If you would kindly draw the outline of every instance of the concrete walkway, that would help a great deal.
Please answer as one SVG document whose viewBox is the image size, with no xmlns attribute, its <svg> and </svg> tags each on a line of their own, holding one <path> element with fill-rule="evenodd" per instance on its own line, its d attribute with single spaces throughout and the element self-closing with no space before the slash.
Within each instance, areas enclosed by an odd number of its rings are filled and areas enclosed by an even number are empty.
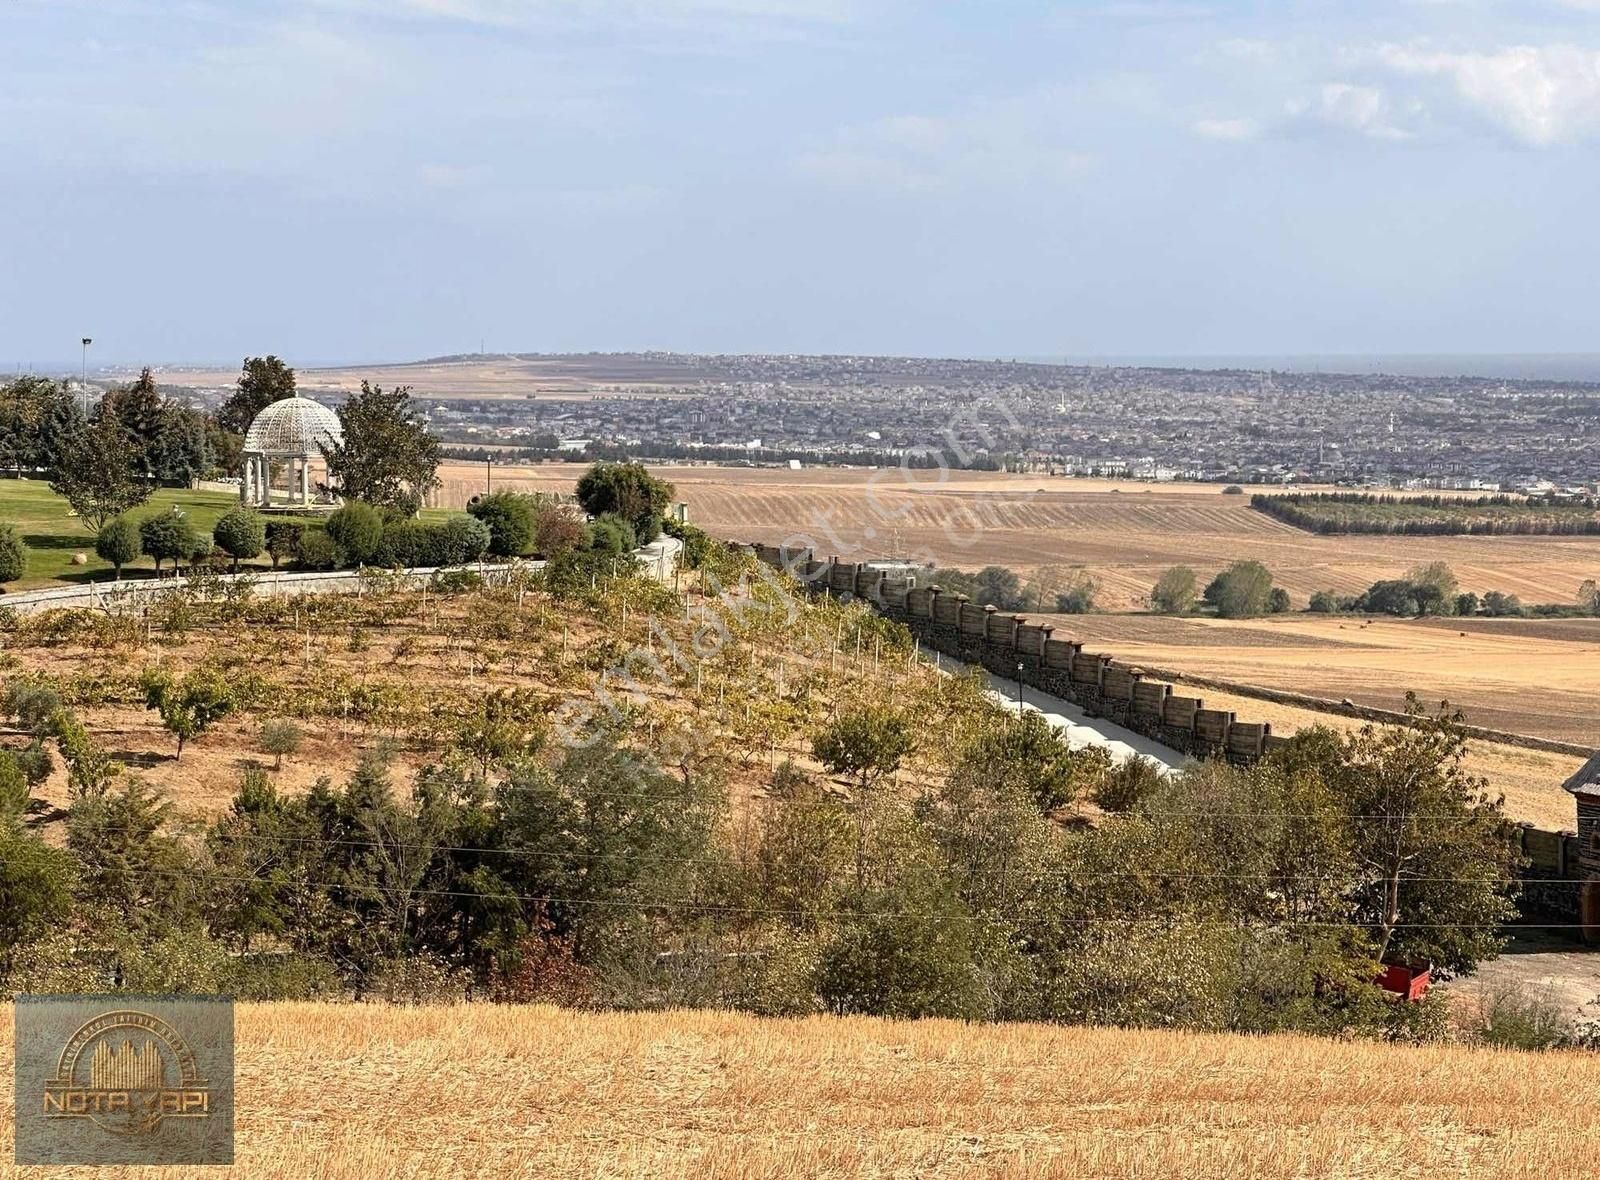
<svg viewBox="0 0 1600 1180">
<path fill-rule="evenodd" d="M 1060 732 L 1072 750 L 1092 745 L 1105 747 L 1115 765 L 1120 765 L 1136 755 L 1153 761 L 1164 775 L 1170 775 L 1182 769 L 1189 760 L 1187 756 L 1158 742 L 1101 718 L 1090 718 L 1076 705 L 1024 684 L 1022 688 L 1022 709 L 1040 714 Z M 1010 712 L 1018 710 L 1018 681 L 986 672 L 991 698 Z M 969 666 L 951 657 L 935 654 L 924 658 L 935 659 L 941 668 L 954 672 L 965 670 Z"/>
</svg>

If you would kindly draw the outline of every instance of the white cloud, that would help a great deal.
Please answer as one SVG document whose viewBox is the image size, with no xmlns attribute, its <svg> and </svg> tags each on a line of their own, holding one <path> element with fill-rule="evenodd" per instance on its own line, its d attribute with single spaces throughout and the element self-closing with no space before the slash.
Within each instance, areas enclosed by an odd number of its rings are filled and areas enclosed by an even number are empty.
<svg viewBox="0 0 1600 1180">
<path fill-rule="evenodd" d="M 1194 132 L 1203 138 L 1222 141 L 1241 142 L 1257 138 L 1260 130 L 1256 122 L 1249 119 L 1237 118 L 1233 119 L 1203 119 L 1196 121 L 1193 125 Z"/>
<path fill-rule="evenodd" d="M 1390 44 L 1379 51 L 1379 58 L 1388 69 L 1405 76 L 1441 78 L 1452 82 L 1458 97 L 1525 143 L 1541 147 L 1576 141 L 1600 132 L 1600 51 L 1568 45 L 1514 46 L 1487 53 L 1452 53 Z"/>
<path fill-rule="evenodd" d="M 1313 124 L 1349 132 L 1375 139 L 1397 141 L 1415 138 L 1415 133 L 1399 125 L 1393 102 L 1382 89 L 1345 82 L 1323 83 L 1315 100 L 1292 102 L 1288 107 L 1291 124 Z"/>
<path fill-rule="evenodd" d="M 1063 95 L 1053 91 L 1019 98 L 983 102 L 951 115 L 909 115 L 893 116 L 842 130 L 826 145 L 803 154 L 797 163 L 802 171 L 843 187 L 889 188 L 922 191 L 970 185 L 1060 183 L 1077 178 L 1094 165 L 1094 157 L 1072 142 L 1062 119 Z"/>
</svg>

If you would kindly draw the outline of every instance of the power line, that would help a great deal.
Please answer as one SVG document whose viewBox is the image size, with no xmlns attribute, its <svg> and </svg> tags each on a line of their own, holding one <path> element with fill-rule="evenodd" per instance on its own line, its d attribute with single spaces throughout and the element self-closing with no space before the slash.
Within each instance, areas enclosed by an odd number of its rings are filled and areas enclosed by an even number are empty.
<svg viewBox="0 0 1600 1180">
<path fill-rule="evenodd" d="M 294 883 L 309 888 L 484 900 L 513 901 L 618 909 L 693 912 L 709 916 L 727 915 L 842 919 L 862 916 L 978 922 L 992 921 L 991 915 L 934 911 L 870 909 L 821 911 L 789 908 L 735 906 L 714 902 L 695 902 L 684 899 L 644 899 L 628 900 L 536 895 L 507 892 L 478 892 L 408 887 L 388 888 L 374 884 L 365 885 L 317 880 L 304 880 Z M 1380 922 L 1330 921 L 1306 919 L 1283 919 L 1255 927 L 1259 929 L 1305 928 L 1362 929 L 1504 930 L 1504 923 L 1437 923 L 1403 922 L 1388 926 Z M 1180 925 L 1240 929 L 1250 928 L 1250 924 L 1238 918 L 1203 919 L 1167 914 L 1144 917 L 1120 917 L 1060 918 L 1055 924 L 1068 927 Z M 265 884 L 260 878 L 207 874 L 207 879 L 252 884 Z M 1525 923 L 1539 929 L 1587 929 L 1583 924 Z M 190 877 L 180 870 L 153 868 L 145 871 L 153 876 Z"/>
</svg>

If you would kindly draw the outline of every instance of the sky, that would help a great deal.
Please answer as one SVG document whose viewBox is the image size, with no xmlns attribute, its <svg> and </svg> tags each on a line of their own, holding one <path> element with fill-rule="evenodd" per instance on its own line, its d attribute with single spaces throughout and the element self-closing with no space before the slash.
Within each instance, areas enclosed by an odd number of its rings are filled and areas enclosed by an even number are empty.
<svg viewBox="0 0 1600 1180">
<path fill-rule="evenodd" d="M 469 351 L 823 352 L 963 356 L 1594 352 L 1600 251 L 1600 0 L 1161 0 L 1045 3 L 1014 0 L 234 0 L 3 0 L 0 24 L 0 369 L 77 360 L 79 336 L 95 337 L 94 358 L 122 363 L 229 362 L 271 351 L 302 365 L 404 359 Z"/>
</svg>

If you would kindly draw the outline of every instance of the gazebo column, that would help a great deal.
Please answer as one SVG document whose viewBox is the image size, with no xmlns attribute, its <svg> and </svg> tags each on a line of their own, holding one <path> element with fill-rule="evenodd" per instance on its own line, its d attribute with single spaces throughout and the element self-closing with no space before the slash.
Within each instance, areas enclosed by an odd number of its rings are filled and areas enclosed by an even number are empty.
<svg viewBox="0 0 1600 1180">
<path fill-rule="evenodd" d="M 300 458 L 300 488 L 301 502 L 303 506 L 310 506 L 309 458 Z"/>
<path fill-rule="evenodd" d="M 250 460 L 246 457 L 242 465 L 240 500 L 242 504 L 247 505 L 251 504 L 251 496 L 250 477 L 251 469 Z"/>
</svg>

